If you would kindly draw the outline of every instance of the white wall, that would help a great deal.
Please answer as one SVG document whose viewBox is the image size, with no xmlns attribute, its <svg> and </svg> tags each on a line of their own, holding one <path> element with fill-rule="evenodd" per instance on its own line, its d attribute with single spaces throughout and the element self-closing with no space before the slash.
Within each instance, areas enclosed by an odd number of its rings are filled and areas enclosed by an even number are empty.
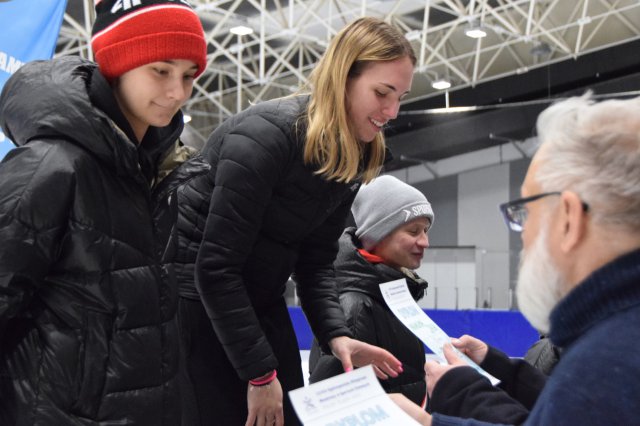
<svg viewBox="0 0 640 426">
<path fill-rule="evenodd" d="M 437 233 L 430 234 L 431 248 L 426 251 L 422 266 L 417 272 L 429 282 L 428 294 L 419 304 L 426 308 L 457 309 L 476 308 L 509 309 L 513 307 L 512 294 L 513 278 L 519 247 L 512 247 L 518 237 L 510 234 L 499 212 L 498 205 L 513 198 L 521 184 L 522 172 L 514 173 L 513 169 L 520 170 L 535 147 L 535 140 L 528 140 L 517 146 L 509 144 L 486 149 L 439 161 L 416 166 L 390 173 L 423 191 L 428 199 L 432 193 L 435 216 L 434 229 L 440 225 Z M 445 220 L 438 221 L 438 205 L 444 206 Z M 517 169 L 511 166 L 517 164 Z"/>
<path fill-rule="evenodd" d="M 479 297 L 480 307 L 503 308 L 508 308 L 509 281 L 509 244 L 508 231 L 501 218 L 498 208 L 499 204 L 509 199 L 509 164 L 504 164 L 459 174 L 458 210 L 458 245 L 474 246 L 480 249 L 476 261 L 476 285 L 479 289 Z"/>
<path fill-rule="evenodd" d="M 421 307 L 426 308 L 451 309 L 476 309 L 476 248 L 451 247 L 449 248 L 432 248 L 426 251 L 421 267 L 416 272 L 427 281 L 429 286 L 425 297 L 418 302 Z"/>
</svg>

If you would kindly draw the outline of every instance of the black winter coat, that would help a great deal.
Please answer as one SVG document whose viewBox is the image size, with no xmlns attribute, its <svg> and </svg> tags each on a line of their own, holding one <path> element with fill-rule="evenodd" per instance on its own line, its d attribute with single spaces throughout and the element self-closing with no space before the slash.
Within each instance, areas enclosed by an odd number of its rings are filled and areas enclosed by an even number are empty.
<svg viewBox="0 0 640 426">
<path fill-rule="evenodd" d="M 553 344 L 547 336 L 543 336 L 531 346 L 524 355 L 523 359 L 546 375 L 549 376 L 559 361 L 562 350 Z"/>
<path fill-rule="evenodd" d="M 65 57 L 53 60 L 26 64 L 8 81 L 0 99 L 0 118 L 5 134 L 19 146 L 7 154 L 0 167 L 0 425 L 96 425 L 100 424 L 177 425 L 180 420 L 177 376 L 179 343 L 176 324 L 177 289 L 172 269 L 161 262 L 168 231 L 158 235 L 154 219 L 172 209 L 156 202 L 170 200 L 167 191 L 153 192 L 149 179 L 158 171 L 154 161 L 163 150 L 173 145 L 182 128 L 180 113 L 169 127 L 150 131 L 158 145 L 148 148 L 136 146 L 119 126 L 90 100 L 89 87 L 108 87 L 94 64 L 75 57 Z M 113 97 L 105 103 L 115 104 Z"/>
<path fill-rule="evenodd" d="M 409 276 L 398 270 L 381 263 L 371 263 L 363 258 L 358 252 L 359 244 L 354 228 L 346 228 L 340 240 L 340 250 L 335 263 L 337 288 L 340 294 L 340 301 L 346 316 L 348 326 L 356 339 L 388 350 L 402 362 L 404 372 L 397 377 L 379 381 L 387 393 L 400 392 L 417 404 L 423 404 L 426 393 L 426 386 L 424 370 L 425 356 L 425 347 L 415 335 L 398 320 L 388 307 L 380 291 L 379 284 L 404 278 L 415 300 L 421 299 L 428 283 L 416 276 Z M 314 340 L 309 358 L 310 382 L 312 383 L 343 373 L 341 362 L 330 353 L 323 352 Z"/>
<path fill-rule="evenodd" d="M 258 377 L 277 367 L 278 363 L 256 319 L 266 308 L 282 299 L 288 278 L 293 274 L 302 306 L 314 333 L 324 344 L 332 337 L 352 335 L 345 324 L 334 283 L 333 261 L 337 252 L 337 244 L 353 199 L 360 185 L 358 181 L 346 184 L 329 181 L 314 173 L 314 168 L 302 163 L 305 123 L 303 118 L 308 100 L 307 95 L 259 103 L 230 118 L 212 134 L 201 154 L 211 166 L 210 172 L 192 180 L 178 192 L 180 213 L 178 224 L 181 236 L 178 260 L 181 264 L 180 291 L 182 296 L 201 299 L 228 357 L 242 381 Z M 189 274 L 197 252 L 196 274 L 197 290 Z"/>
</svg>

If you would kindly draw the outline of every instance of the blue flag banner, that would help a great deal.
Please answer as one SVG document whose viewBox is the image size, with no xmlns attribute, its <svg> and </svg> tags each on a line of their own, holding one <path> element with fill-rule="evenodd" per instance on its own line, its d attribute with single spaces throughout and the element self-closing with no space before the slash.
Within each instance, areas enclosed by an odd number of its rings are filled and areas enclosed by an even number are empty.
<svg viewBox="0 0 640 426">
<path fill-rule="evenodd" d="M 67 0 L 0 0 L 0 91 L 10 76 L 17 71 L 22 64 L 37 59 L 50 59 L 53 55 L 55 48 L 66 6 Z M 13 146 L 0 129 L 0 160 Z"/>
</svg>

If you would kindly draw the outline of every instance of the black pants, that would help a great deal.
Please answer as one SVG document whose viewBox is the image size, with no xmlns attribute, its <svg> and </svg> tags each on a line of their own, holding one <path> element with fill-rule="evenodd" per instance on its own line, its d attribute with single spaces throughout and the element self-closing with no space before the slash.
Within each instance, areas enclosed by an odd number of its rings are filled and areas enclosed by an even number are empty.
<svg viewBox="0 0 640 426">
<path fill-rule="evenodd" d="M 243 426 L 247 418 L 247 382 L 239 379 L 215 333 L 201 301 L 184 298 L 179 298 L 179 318 L 183 350 L 183 361 L 181 370 L 183 426 Z M 266 312 L 258 316 L 262 328 L 278 360 L 278 379 L 282 385 L 284 405 L 285 425 L 299 425 L 299 422 L 288 397 L 288 391 L 304 386 L 299 349 L 296 337 L 284 299 L 279 303 L 273 306 Z"/>
</svg>

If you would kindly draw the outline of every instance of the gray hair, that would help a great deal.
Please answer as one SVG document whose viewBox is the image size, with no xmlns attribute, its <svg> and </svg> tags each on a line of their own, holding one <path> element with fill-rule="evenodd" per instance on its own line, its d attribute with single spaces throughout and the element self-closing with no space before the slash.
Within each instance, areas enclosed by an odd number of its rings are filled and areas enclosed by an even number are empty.
<svg viewBox="0 0 640 426">
<path fill-rule="evenodd" d="M 537 156 L 539 167 L 535 177 L 544 191 L 573 190 L 589 205 L 593 219 L 599 223 L 623 226 L 634 231 L 640 230 L 640 97 L 624 100 L 608 100 L 595 103 L 590 92 L 583 96 L 570 98 L 550 106 L 539 115 L 537 129 L 542 149 Z"/>
</svg>

